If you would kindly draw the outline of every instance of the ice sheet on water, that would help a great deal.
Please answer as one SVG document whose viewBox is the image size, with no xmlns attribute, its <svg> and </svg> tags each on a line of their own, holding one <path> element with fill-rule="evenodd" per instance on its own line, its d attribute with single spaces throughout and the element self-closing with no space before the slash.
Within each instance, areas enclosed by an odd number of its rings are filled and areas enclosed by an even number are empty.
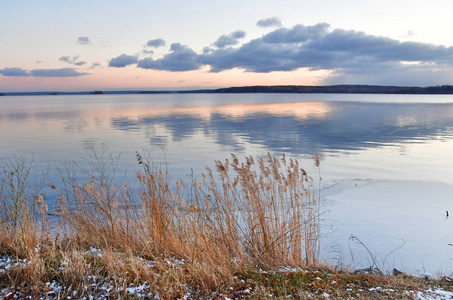
<svg viewBox="0 0 453 300">
<path fill-rule="evenodd" d="M 322 215 L 325 227 L 323 241 L 323 254 L 339 264 L 350 265 L 357 269 L 371 266 L 375 263 L 385 271 L 395 268 L 416 275 L 428 274 L 433 275 L 450 275 L 453 271 L 453 251 L 451 233 L 453 229 L 453 216 L 447 217 L 446 210 L 453 212 L 453 185 L 437 182 L 350 180 L 343 180 L 322 190 L 326 213 Z M 349 241 L 351 234 L 359 238 L 363 245 L 356 241 Z M 402 248 L 392 253 L 390 252 L 404 244 Z M 364 246 L 368 247 L 369 253 Z"/>
</svg>

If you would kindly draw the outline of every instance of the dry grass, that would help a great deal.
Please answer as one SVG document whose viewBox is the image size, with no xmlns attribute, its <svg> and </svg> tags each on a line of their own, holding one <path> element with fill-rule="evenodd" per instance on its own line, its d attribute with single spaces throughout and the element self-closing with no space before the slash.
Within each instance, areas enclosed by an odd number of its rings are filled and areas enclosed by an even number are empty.
<svg viewBox="0 0 453 300">
<path fill-rule="evenodd" d="M 274 270 L 285 266 L 318 268 L 320 231 L 319 225 L 319 202 L 313 189 L 313 181 L 297 161 L 283 156 L 278 159 L 270 155 L 260 158 L 246 157 L 242 163 L 235 155 L 224 162 L 216 161 L 216 171 L 208 170 L 198 179 L 194 177 L 189 183 L 179 180 L 173 186 L 165 172 L 137 154 L 137 161 L 143 168 L 137 174 L 136 186 L 133 190 L 127 181 L 118 181 L 118 158 L 94 152 L 90 164 L 92 168 L 89 181 L 79 182 L 76 176 L 80 169 L 68 167 L 59 170 L 61 186 L 41 184 L 39 189 L 31 189 L 28 179 L 30 167 L 24 160 L 14 158 L 1 161 L 0 204 L 0 251 L 15 262 L 11 268 L 0 270 L 0 288 L 3 294 L 34 297 L 77 298 L 92 295 L 96 297 L 132 297 L 128 289 L 131 285 L 144 287 L 148 295 L 158 294 L 167 299 L 181 298 L 185 295 L 209 297 L 232 294 L 252 288 L 256 297 L 277 293 L 282 287 L 271 285 L 259 269 Z M 57 223 L 49 225 L 44 187 L 60 191 L 55 212 Z M 303 294 L 311 289 L 292 286 L 293 290 Z M 246 278 L 254 278 L 251 284 Z M 315 162 L 319 168 L 319 157 Z M 251 295 L 239 292 L 243 296 Z"/>
<path fill-rule="evenodd" d="M 312 181 L 304 170 L 300 168 L 297 161 L 283 157 L 279 160 L 269 155 L 265 158 L 259 158 L 256 164 L 253 157 L 246 157 L 245 163 L 240 163 L 237 157 L 233 155 L 232 161 L 216 162 L 216 167 L 219 178 L 215 178 L 213 173 L 210 169 L 201 181 L 194 181 L 194 195 L 193 200 L 197 209 L 204 208 L 201 212 L 197 212 L 210 234 L 214 234 L 211 238 L 214 243 L 230 251 L 229 256 L 234 258 L 250 260 L 261 265 L 269 266 L 284 265 L 306 266 L 316 264 L 318 255 L 319 229 L 317 218 L 319 207 L 312 189 Z"/>
</svg>

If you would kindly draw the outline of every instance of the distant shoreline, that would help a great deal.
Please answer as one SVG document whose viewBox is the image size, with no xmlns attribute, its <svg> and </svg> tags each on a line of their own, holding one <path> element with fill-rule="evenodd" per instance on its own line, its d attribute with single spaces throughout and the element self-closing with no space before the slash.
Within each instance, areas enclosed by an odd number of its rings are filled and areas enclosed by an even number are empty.
<svg viewBox="0 0 453 300">
<path fill-rule="evenodd" d="M 299 93 L 307 94 L 320 93 L 355 94 L 453 94 L 453 85 L 447 85 L 423 87 L 390 86 L 368 85 L 340 85 L 318 86 L 286 85 L 264 86 L 247 86 L 212 89 L 178 90 L 128 90 L 106 91 L 97 90 L 93 91 L 65 92 L 54 91 L 36 92 L 6 92 L 0 93 L 0 96 L 34 96 L 57 95 L 72 95 L 127 94 L 181 94 L 196 93 L 200 94 L 213 93 Z"/>
</svg>

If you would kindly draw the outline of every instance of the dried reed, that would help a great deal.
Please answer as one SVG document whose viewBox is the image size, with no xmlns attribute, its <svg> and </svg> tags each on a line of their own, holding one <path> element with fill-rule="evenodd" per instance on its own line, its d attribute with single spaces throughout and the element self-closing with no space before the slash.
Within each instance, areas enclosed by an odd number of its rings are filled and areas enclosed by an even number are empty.
<svg viewBox="0 0 453 300">
<path fill-rule="evenodd" d="M 89 264 L 83 254 L 89 247 L 97 247 L 111 254 L 103 257 L 102 270 L 109 274 L 119 274 L 126 271 L 137 280 L 142 279 L 152 282 L 157 280 L 149 268 L 138 263 L 128 264 L 119 262 L 117 252 L 127 256 L 162 261 L 172 258 L 185 260 L 184 268 L 175 268 L 170 265 L 158 263 L 154 266 L 166 275 L 160 278 L 160 286 L 172 287 L 187 285 L 214 288 L 226 281 L 231 280 L 235 272 L 259 265 L 264 267 L 316 265 L 318 261 L 320 232 L 319 227 L 319 204 L 313 190 L 313 181 L 297 161 L 283 156 L 278 159 L 269 154 L 263 158 L 246 157 L 243 163 L 234 155 L 224 162 L 216 161 L 216 172 L 209 169 L 198 179 L 193 177 L 191 183 L 186 185 L 182 180 L 176 181 L 176 188 L 170 188 L 170 181 L 166 172 L 145 160 L 137 152 L 137 161 L 144 169 L 137 174 L 137 190 L 132 189 L 127 181 L 116 181 L 118 159 L 95 153 L 92 163 L 93 169 L 88 181 L 81 183 L 77 181 L 77 168 L 58 171 L 63 179 L 60 188 L 61 193 L 55 210 L 60 225 L 49 230 L 44 193 L 26 194 L 28 167 L 18 161 L 2 168 L 0 199 L 0 233 L 3 249 L 11 249 L 20 244 L 27 254 L 25 256 L 34 261 L 26 268 L 40 278 L 56 276 L 66 282 L 71 282 L 82 278 Z M 63 261 L 71 261 L 80 271 L 73 267 L 59 269 Z M 30 206 L 29 199 L 34 199 L 34 205 Z"/>
</svg>

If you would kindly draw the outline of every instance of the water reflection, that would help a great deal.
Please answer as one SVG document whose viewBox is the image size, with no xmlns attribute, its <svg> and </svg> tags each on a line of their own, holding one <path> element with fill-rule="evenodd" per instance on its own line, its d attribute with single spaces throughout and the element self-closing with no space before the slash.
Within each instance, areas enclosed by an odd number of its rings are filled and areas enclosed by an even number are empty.
<svg viewBox="0 0 453 300">
<path fill-rule="evenodd" d="M 261 145 L 273 151 L 296 153 L 316 153 L 363 149 L 398 143 L 417 142 L 433 139 L 451 139 L 453 124 L 453 104 L 393 104 L 329 102 L 307 102 L 300 103 L 254 105 L 256 104 L 211 107 L 154 109 L 147 111 L 122 111 L 120 115 L 112 117 L 111 124 L 114 129 L 128 131 L 136 131 L 150 128 L 158 125 L 164 127 L 172 141 L 183 141 L 199 133 L 214 139 L 217 144 L 230 146 L 240 151 L 243 141 Z M 156 140 L 151 137 L 151 143 Z"/>
<path fill-rule="evenodd" d="M 95 145 L 96 145 L 96 141 L 92 138 L 87 138 L 89 139 L 86 139 L 82 141 L 83 145 L 83 147 L 85 150 L 89 150 L 94 149 Z"/>
<path fill-rule="evenodd" d="M 268 99 L 260 103 L 250 103 L 259 100 L 257 94 L 250 98 L 246 95 L 231 100 L 228 95 L 208 101 L 207 94 L 202 102 L 192 102 L 180 95 L 179 101 L 173 102 L 151 97 L 137 99 L 132 96 L 119 96 L 99 103 L 82 97 L 70 99 L 66 111 L 64 107 L 69 99 L 63 98 L 57 104 L 55 98 L 44 99 L 36 97 L 36 102 L 16 106 L 11 103 L 0 104 L 0 137 L 3 143 L 0 152 L 0 157 L 19 153 L 32 154 L 38 162 L 43 162 L 86 157 L 91 149 L 102 144 L 108 145 L 110 151 L 132 157 L 127 163 L 135 164 L 135 151 L 150 148 L 162 148 L 172 166 L 184 173 L 196 166 L 202 167 L 216 159 L 224 159 L 231 151 L 240 155 L 263 154 L 269 152 L 290 154 L 295 157 L 309 157 L 317 153 L 324 157 L 338 157 L 335 161 L 330 160 L 327 165 L 335 168 L 336 176 L 351 170 L 351 161 L 345 169 L 343 154 L 354 152 L 356 169 L 366 166 L 368 174 L 383 174 L 389 171 L 381 166 L 391 167 L 401 164 L 401 157 L 408 158 L 400 170 L 409 166 L 425 164 L 426 157 L 438 156 L 438 161 L 429 160 L 434 172 L 446 179 L 452 171 L 442 169 L 451 152 L 448 143 L 431 147 L 432 141 L 452 140 L 453 124 L 453 103 L 397 103 L 343 102 L 328 101 L 296 102 L 296 96 L 276 95 L 273 103 Z M 396 146 L 396 151 L 388 154 L 385 162 L 382 157 L 382 146 Z M 381 160 L 379 164 L 373 163 L 377 157 Z M 427 145 L 423 149 L 414 145 Z M 390 96 L 381 96 L 384 100 Z"/>
<path fill-rule="evenodd" d="M 79 118 L 75 119 L 71 119 L 64 121 L 64 125 L 63 127 L 64 131 L 68 133 L 72 133 L 80 131 L 84 132 L 83 131 L 89 126 L 88 121 L 82 118 Z"/>
<path fill-rule="evenodd" d="M 165 147 L 167 144 L 167 140 L 168 140 L 166 136 L 154 136 L 149 139 L 150 140 L 150 144 L 156 146 L 160 148 L 165 148 Z"/>
<path fill-rule="evenodd" d="M 41 120 L 55 119 L 62 120 L 74 119 L 80 116 L 80 113 L 75 111 L 38 111 L 32 116 L 35 118 Z"/>
<path fill-rule="evenodd" d="M 158 125 L 164 125 L 167 130 L 171 132 L 171 136 L 173 141 L 181 141 L 194 135 L 197 131 L 201 130 L 207 126 L 206 122 L 198 117 L 193 115 L 185 114 L 170 114 L 172 115 L 158 116 L 148 116 L 140 117 L 138 123 L 135 125 L 140 126 Z M 128 121 L 129 126 L 133 123 Z"/>
<path fill-rule="evenodd" d="M 240 157 L 244 155 L 263 155 L 267 152 L 284 152 L 300 161 L 309 174 L 316 176 L 319 172 L 310 156 L 318 153 L 322 159 L 323 195 L 344 206 L 337 206 L 336 214 L 332 218 L 342 224 L 346 243 L 350 233 L 370 236 L 371 230 L 383 235 L 372 235 L 372 239 L 378 245 L 395 245 L 393 241 L 385 239 L 391 233 L 397 237 L 397 245 L 401 236 L 393 228 L 406 224 L 398 214 L 402 212 L 413 221 L 416 214 L 406 215 L 407 207 L 417 210 L 417 224 L 430 229 L 434 223 L 425 217 L 440 219 L 444 223 L 445 210 L 453 211 L 450 205 L 450 191 L 453 184 L 453 168 L 450 163 L 453 151 L 453 98 L 425 96 L 426 101 L 450 101 L 450 103 L 401 103 L 410 100 L 415 96 L 372 95 L 371 99 L 388 102 L 345 102 L 325 101 L 325 95 L 315 95 L 319 101 L 305 102 L 307 95 L 253 95 L 140 95 L 101 97 L 38 97 L 6 99 L 0 100 L 0 158 L 14 154 L 32 157 L 39 168 L 33 170 L 35 176 L 41 176 L 50 161 L 64 166 L 66 160 L 74 160 L 83 167 L 93 148 L 99 149 L 101 144 L 106 145 L 109 154 L 122 154 L 117 174 L 134 178 L 137 166 L 135 151 L 160 148 L 151 155 L 159 162 L 164 161 L 174 179 L 186 179 L 188 174 L 199 175 L 207 166 L 212 167 L 214 160 L 224 160 L 233 151 Z M 372 218 L 369 213 L 377 210 L 370 209 L 370 199 L 390 220 L 387 224 L 374 226 L 372 221 L 387 222 L 387 218 Z M 430 255 L 450 260 L 451 253 L 438 255 L 430 250 L 419 255 L 419 261 L 423 261 Z M 368 188 L 374 180 L 394 181 L 391 185 L 377 185 L 375 189 Z M 420 231 L 415 230 L 414 247 L 407 249 L 418 249 Z M 447 183 L 449 189 L 443 189 L 441 184 L 426 184 L 426 180 Z M 89 175 L 78 171 L 77 180 L 89 180 Z M 330 98 L 350 98 L 352 95 L 331 95 Z M 402 203 L 403 210 L 386 205 Z M 357 99 L 369 99 L 367 95 L 353 95 Z M 401 181 L 411 181 L 410 185 L 401 185 Z M 430 248 L 435 242 L 425 242 Z M 414 230 L 412 225 L 403 228 Z M 452 231 L 446 230 L 442 234 L 448 234 Z M 390 252 L 384 249 L 381 255 Z M 432 235 L 436 240 L 440 235 Z"/>
<path fill-rule="evenodd" d="M 8 120 L 13 122 L 17 122 L 18 123 L 27 121 L 29 119 L 29 115 L 25 113 L 9 113 L 8 116 Z"/>
</svg>

